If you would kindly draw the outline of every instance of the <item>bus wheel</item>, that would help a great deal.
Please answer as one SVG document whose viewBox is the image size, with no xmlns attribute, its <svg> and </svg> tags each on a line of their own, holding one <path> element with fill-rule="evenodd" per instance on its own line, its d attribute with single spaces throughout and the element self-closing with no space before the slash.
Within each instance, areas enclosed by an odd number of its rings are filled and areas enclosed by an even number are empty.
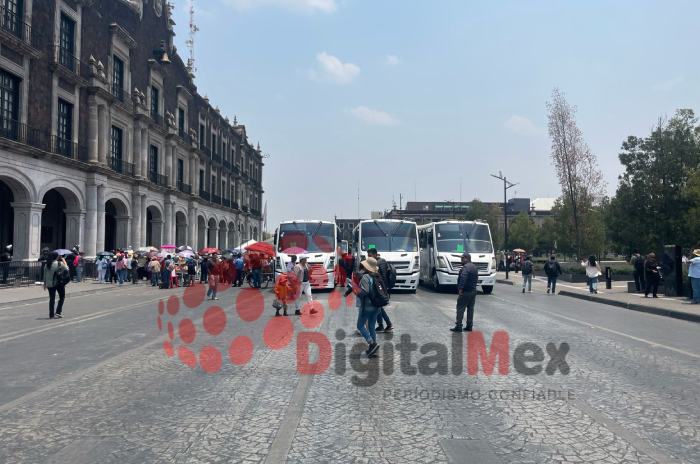
<svg viewBox="0 0 700 464">
<path fill-rule="evenodd" d="M 487 295 L 492 293 L 493 289 L 493 286 L 482 286 L 482 289 L 483 293 Z"/>
<path fill-rule="evenodd" d="M 436 291 L 438 291 L 441 289 L 441 285 L 440 284 L 436 273 L 434 273 L 431 279 L 432 288 Z"/>
</svg>

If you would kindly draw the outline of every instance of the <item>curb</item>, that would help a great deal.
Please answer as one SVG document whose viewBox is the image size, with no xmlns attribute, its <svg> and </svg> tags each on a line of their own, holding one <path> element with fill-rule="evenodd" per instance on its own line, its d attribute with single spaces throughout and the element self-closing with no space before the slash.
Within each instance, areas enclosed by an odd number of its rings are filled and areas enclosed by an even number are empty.
<svg viewBox="0 0 700 464">
<path fill-rule="evenodd" d="M 514 285 L 514 282 L 510 280 L 500 279 L 496 279 L 496 283 L 510 285 Z"/>
<path fill-rule="evenodd" d="M 44 301 L 48 301 L 48 292 L 42 297 L 2 302 L 0 302 L 0 308 L 5 308 L 17 304 L 27 304 L 39 302 Z M 120 288 L 115 286 L 114 288 L 98 289 L 94 289 L 70 293 L 66 293 L 66 299 L 73 296 L 88 295 L 88 294 L 105 293 L 114 291 Z M 37 288 L 41 288 L 39 285 Z"/>
<path fill-rule="evenodd" d="M 692 314 L 679 311 L 647 306 L 633 303 L 629 303 L 610 300 L 592 295 L 579 293 L 568 291 L 559 291 L 558 295 L 570 297 L 604 304 L 619 307 L 626 309 L 674 318 L 697 323 L 700 323 L 700 315 Z"/>
</svg>

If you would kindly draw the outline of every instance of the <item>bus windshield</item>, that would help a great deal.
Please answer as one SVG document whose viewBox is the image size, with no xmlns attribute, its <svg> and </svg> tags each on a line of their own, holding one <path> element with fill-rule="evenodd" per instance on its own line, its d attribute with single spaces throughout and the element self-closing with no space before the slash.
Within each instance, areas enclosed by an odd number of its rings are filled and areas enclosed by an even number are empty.
<svg viewBox="0 0 700 464">
<path fill-rule="evenodd" d="M 316 252 L 331 253 L 335 251 L 335 247 L 334 226 L 331 224 L 317 223 L 291 223 L 280 225 L 278 244 L 278 251 L 285 253 L 292 252 L 297 254 L 304 252 Z"/>
<path fill-rule="evenodd" d="M 417 252 L 417 247 L 416 228 L 415 224 L 407 223 L 385 223 L 374 222 L 370 223 L 362 223 L 361 228 L 361 248 L 364 252 L 369 248 L 375 248 L 380 252 Z"/>
<path fill-rule="evenodd" d="M 489 253 L 493 252 L 492 244 L 488 226 L 484 224 L 462 223 L 457 224 L 436 224 L 436 244 L 438 252 L 444 252 L 461 253 L 466 252 Z"/>
</svg>

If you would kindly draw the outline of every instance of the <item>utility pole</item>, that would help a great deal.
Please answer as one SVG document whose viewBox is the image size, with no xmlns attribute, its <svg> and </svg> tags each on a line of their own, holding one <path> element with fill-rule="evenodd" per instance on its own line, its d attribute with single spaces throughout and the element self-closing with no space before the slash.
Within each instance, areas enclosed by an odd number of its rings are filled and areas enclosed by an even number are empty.
<svg viewBox="0 0 700 464">
<path fill-rule="evenodd" d="M 399 210 L 403 210 L 402 203 L 402 199 L 403 197 L 401 193 L 400 192 L 399 196 L 400 199 Z"/>
<path fill-rule="evenodd" d="M 503 204 L 504 216 L 504 253 L 507 253 L 508 247 L 508 231 L 507 190 L 519 184 L 509 182 L 506 177 L 502 175 L 500 170 L 498 175 L 491 174 L 491 176 L 495 178 L 503 181 L 504 200 Z M 505 264 L 506 272 L 506 281 L 509 277 L 509 272 L 507 258 Z"/>
</svg>

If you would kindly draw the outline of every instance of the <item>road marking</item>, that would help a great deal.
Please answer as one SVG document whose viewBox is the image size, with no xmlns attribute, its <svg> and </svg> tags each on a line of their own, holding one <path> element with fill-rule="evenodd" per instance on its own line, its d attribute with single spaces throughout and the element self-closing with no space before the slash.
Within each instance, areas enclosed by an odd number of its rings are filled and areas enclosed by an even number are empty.
<svg viewBox="0 0 700 464">
<path fill-rule="evenodd" d="M 22 330 L 6 334 L 0 338 L 0 343 L 9 341 L 26 336 L 73 325 L 111 315 L 115 313 L 140 307 L 145 305 L 162 299 L 162 297 L 143 301 L 130 305 L 123 306 L 91 314 L 64 322 L 65 319 L 60 322 L 56 321 L 52 321 L 50 325 L 38 328 Z"/>
<path fill-rule="evenodd" d="M 491 297 L 512 305 L 518 305 L 524 308 L 535 310 L 546 313 L 553 316 L 583 325 L 591 327 L 641 342 L 645 343 L 653 347 L 659 347 L 695 358 L 700 359 L 700 355 L 649 340 L 597 325 L 574 318 L 549 311 L 536 307 L 525 305 L 521 303 L 491 295 Z"/>
<path fill-rule="evenodd" d="M 0 302 L 0 311 L 15 309 L 28 306 L 43 304 L 47 304 L 48 300 L 48 293 L 46 293 L 44 299 L 43 297 L 37 301 L 32 301 L 25 303 L 20 300 L 16 302 Z M 72 301 L 76 299 L 95 296 L 113 292 L 119 289 L 119 287 L 111 288 L 107 287 L 103 290 L 94 289 L 94 291 L 90 290 L 85 292 L 78 292 L 81 293 L 72 297 L 70 293 L 66 293 L 66 300 L 70 299 Z"/>
</svg>

